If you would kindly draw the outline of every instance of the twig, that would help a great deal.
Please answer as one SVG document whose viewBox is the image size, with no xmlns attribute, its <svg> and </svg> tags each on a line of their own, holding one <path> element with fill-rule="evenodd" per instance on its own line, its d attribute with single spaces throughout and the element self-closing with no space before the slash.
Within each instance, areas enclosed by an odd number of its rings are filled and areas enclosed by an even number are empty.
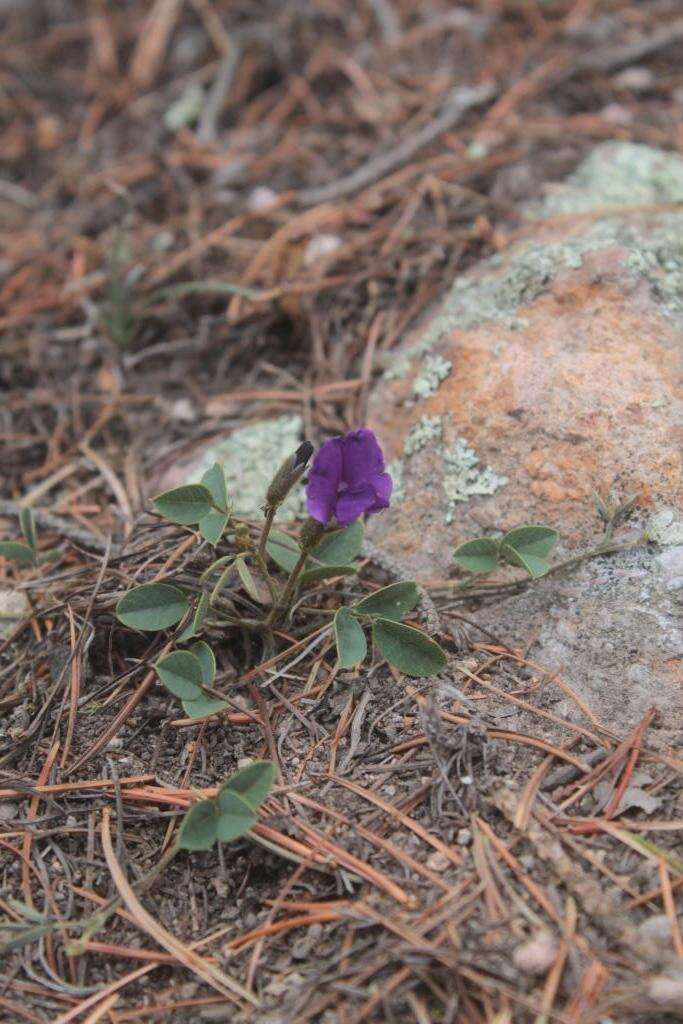
<svg viewBox="0 0 683 1024">
<path fill-rule="evenodd" d="M 439 115 L 412 136 L 404 140 L 391 149 L 372 158 L 347 175 L 325 185 L 302 190 L 296 195 L 299 205 L 312 206 L 331 201 L 351 195 L 407 162 L 421 149 L 435 140 L 441 134 L 454 128 L 469 110 L 485 104 L 496 95 L 496 87 L 489 83 L 477 86 L 457 86 L 450 92 Z"/>
<path fill-rule="evenodd" d="M 217 122 L 233 82 L 240 58 L 240 51 L 233 42 L 229 40 L 229 49 L 220 63 L 217 75 L 205 100 L 197 132 L 198 139 L 202 142 L 210 142 L 215 139 Z"/>
</svg>

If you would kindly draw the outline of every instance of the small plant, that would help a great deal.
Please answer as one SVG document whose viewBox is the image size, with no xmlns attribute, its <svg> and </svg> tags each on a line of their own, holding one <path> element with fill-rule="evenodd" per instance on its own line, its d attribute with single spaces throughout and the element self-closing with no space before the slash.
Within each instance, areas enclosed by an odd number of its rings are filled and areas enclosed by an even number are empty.
<svg viewBox="0 0 683 1024">
<path fill-rule="evenodd" d="M 57 557 L 57 552 L 52 550 L 40 553 L 38 549 L 37 533 L 33 511 L 28 507 L 23 507 L 19 513 L 20 529 L 25 541 L 10 541 L 0 542 L 0 557 L 12 561 L 21 567 L 36 566 L 46 561 L 50 561 Z"/>
<path fill-rule="evenodd" d="M 453 557 L 456 564 L 471 575 L 456 586 L 466 594 L 472 592 L 475 586 L 474 577 L 492 574 L 506 565 L 523 569 L 527 575 L 525 580 L 517 580 L 511 585 L 515 586 L 522 582 L 531 583 L 549 574 L 573 568 L 590 559 L 632 549 L 648 542 L 648 537 L 645 532 L 634 542 L 623 544 L 613 542 L 614 529 L 622 522 L 632 509 L 637 499 L 634 494 L 623 501 L 611 501 L 608 506 L 595 492 L 593 498 L 599 515 L 604 525 L 604 532 L 601 542 L 591 549 L 560 562 L 551 563 L 547 558 L 559 540 L 559 534 L 553 528 L 539 524 L 532 524 L 519 526 L 498 537 L 483 537 L 464 542 L 455 549 Z"/>
<path fill-rule="evenodd" d="M 116 615 L 121 624 L 144 633 L 178 628 L 174 648 L 154 664 L 159 681 L 181 702 L 187 717 L 200 719 L 224 711 L 229 705 L 224 695 L 214 689 L 216 662 L 212 649 L 200 636 L 205 630 L 231 627 L 261 634 L 264 644 L 272 644 L 273 630 L 291 611 L 300 590 L 328 579 L 356 575 L 363 542 L 363 517 L 389 507 L 393 480 L 385 470 L 383 454 L 373 431 L 362 429 L 326 441 L 313 460 L 306 491 L 309 515 L 296 536 L 272 528 L 279 507 L 304 474 L 314 449 L 305 441 L 279 469 L 265 495 L 265 524 L 256 543 L 244 523 L 234 523 L 222 468 L 216 463 L 199 481 L 164 492 L 154 499 L 155 511 L 172 523 L 196 528 L 201 539 L 215 549 L 229 530 L 232 553 L 215 558 L 197 581 L 196 591 L 167 582 L 144 583 L 127 592 L 117 604 Z M 437 643 L 421 631 L 400 621 L 419 603 L 419 591 L 414 582 L 393 584 L 341 607 L 319 610 L 331 616 L 339 663 L 344 669 L 358 666 L 369 652 L 365 629 L 369 626 L 375 649 L 400 671 L 413 676 L 428 676 L 443 670 L 447 658 Z M 226 610 L 235 587 L 244 589 L 255 615 L 247 617 Z"/>
<path fill-rule="evenodd" d="M 541 578 L 551 569 L 547 557 L 558 541 L 558 533 L 549 527 L 541 525 L 524 525 L 511 530 L 500 538 L 485 537 L 465 542 L 454 551 L 454 559 L 459 566 L 474 574 L 488 574 L 497 570 L 504 563 L 525 569 L 532 579 Z"/>
<path fill-rule="evenodd" d="M 126 269 L 131 257 L 128 250 L 126 227 L 117 231 L 110 253 L 107 276 L 106 295 L 100 305 L 99 314 L 100 321 L 109 337 L 116 347 L 123 352 L 130 350 L 136 341 L 141 325 L 139 303 L 136 297 L 135 280 L 137 271 Z"/>
<path fill-rule="evenodd" d="M 257 760 L 233 774 L 219 789 L 215 797 L 200 800 L 194 803 L 185 815 L 176 841 L 168 847 L 149 873 L 136 881 L 133 887 L 139 892 L 144 891 L 162 874 L 181 850 L 202 851 L 211 849 L 217 842 L 233 842 L 246 835 L 257 821 L 259 809 L 270 794 L 277 771 L 271 761 Z M 80 956 L 87 947 L 87 943 L 101 929 L 122 904 L 122 895 L 116 895 L 85 920 L 62 923 L 62 927 L 80 932 L 78 936 L 66 944 L 67 955 Z M 12 930 L 6 942 L 0 935 L 0 954 L 25 944 L 54 929 L 55 922 L 18 903 L 14 908 L 26 920 L 10 926 Z"/>
<path fill-rule="evenodd" d="M 185 816 L 178 839 L 178 848 L 190 850 L 208 850 L 217 842 L 232 842 L 247 833 L 257 820 L 259 807 L 266 800 L 275 779 L 275 766 L 269 761 L 255 761 L 235 774 L 220 787 L 216 797 L 202 800 L 194 804 Z"/>
</svg>

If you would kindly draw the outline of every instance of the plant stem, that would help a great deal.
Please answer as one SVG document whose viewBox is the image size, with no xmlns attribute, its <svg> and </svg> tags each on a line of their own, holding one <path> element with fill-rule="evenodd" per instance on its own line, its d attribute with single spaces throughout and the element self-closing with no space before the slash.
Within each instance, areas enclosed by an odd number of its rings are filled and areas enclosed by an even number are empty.
<svg viewBox="0 0 683 1024">
<path fill-rule="evenodd" d="M 278 508 L 272 506 L 267 509 L 265 521 L 262 528 L 258 549 L 258 555 L 259 559 L 265 562 L 265 556 L 267 540 L 272 526 L 277 509 Z"/>
<path fill-rule="evenodd" d="M 565 569 L 571 568 L 587 560 L 604 555 L 609 555 L 625 551 L 633 550 L 647 543 L 647 539 L 642 535 L 637 541 L 631 543 L 621 544 L 604 543 L 593 549 L 580 555 L 574 556 L 564 561 L 551 566 L 545 576 L 552 575 Z"/>
<path fill-rule="evenodd" d="M 270 626 L 278 613 L 288 608 L 294 593 L 298 579 L 308 559 L 309 555 L 309 551 L 302 551 L 290 574 L 282 594 L 278 603 L 274 605 L 265 623 L 266 626 Z"/>
<path fill-rule="evenodd" d="M 445 581 L 443 585 L 431 589 L 452 591 L 459 591 L 458 598 L 469 599 L 498 595 L 524 588 L 536 582 L 578 565 L 594 558 L 637 549 L 647 543 L 647 538 L 643 535 L 634 542 L 621 544 L 603 543 L 595 548 L 552 565 L 544 575 L 536 578 L 530 577 L 524 577 L 497 584 L 493 579 L 489 585 L 477 586 L 475 580 Z"/>
</svg>

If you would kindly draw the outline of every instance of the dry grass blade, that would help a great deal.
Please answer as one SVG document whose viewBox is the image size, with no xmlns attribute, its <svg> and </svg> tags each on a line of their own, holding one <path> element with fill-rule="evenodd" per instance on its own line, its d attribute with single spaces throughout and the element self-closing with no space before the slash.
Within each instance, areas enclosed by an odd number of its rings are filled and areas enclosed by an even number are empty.
<svg viewBox="0 0 683 1024">
<path fill-rule="evenodd" d="M 156 965 L 150 964 L 139 968 L 118 979 L 114 982 L 89 997 L 69 1010 L 55 1018 L 50 1024 L 69 1024 L 87 1010 L 108 998 L 113 993 L 118 991 L 152 971 Z"/>
<path fill-rule="evenodd" d="M 128 910 L 134 917 L 138 926 L 154 939 L 161 946 L 176 957 L 180 963 L 221 994 L 228 996 L 236 996 L 254 1005 L 258 1004 L 256 997 L 237 982 L 189 948 L 159 924 L 143 906 L 125 876 L 116 858 L 111 838 L 109 808 L 104 808 L 103 813 L 101 831 L 103 851 L 116 888 Z"/>
</svg>

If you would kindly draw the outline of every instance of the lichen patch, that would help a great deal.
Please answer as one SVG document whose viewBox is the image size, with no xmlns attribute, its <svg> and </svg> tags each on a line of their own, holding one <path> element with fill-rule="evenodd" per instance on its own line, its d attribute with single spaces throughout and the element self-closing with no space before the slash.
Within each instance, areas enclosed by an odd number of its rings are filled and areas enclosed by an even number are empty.
<svg viewBox="0 0 683 1024">
<path fill-rule="evenodd" d="M 225 469 L 227 490 L 236 514 L 248 517 L 262 516 L 264 496 L 272 478 L 284 459 L 296 449 L 302 438 L 303 421 L 299 415 L 278 417 L 257 422 L 234 431 L 229 437 L 204 451 L 202 464 L 193 472 L 197 479 L 217 461 Z M 302 488 L 294 488 L 279 510 L 280 519 L 294 519 L 305 513 L 305 496 Z"/>
</svg>

